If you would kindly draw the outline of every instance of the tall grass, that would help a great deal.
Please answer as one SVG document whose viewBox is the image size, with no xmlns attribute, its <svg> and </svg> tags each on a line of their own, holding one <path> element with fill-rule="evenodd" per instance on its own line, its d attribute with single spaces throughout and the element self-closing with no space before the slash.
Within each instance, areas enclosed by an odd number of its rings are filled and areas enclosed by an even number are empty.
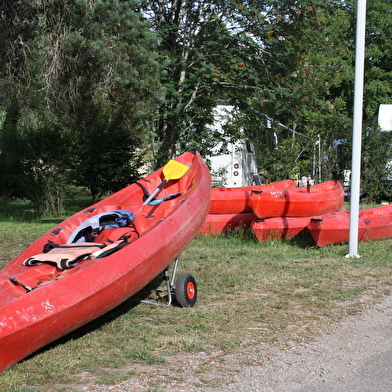
<svg viewBox="0 0 392 392">
<path fill-rule="evenodd" d="M 0 375 L 0 391 L 43 391 L 80 390 L 87 374 L 96 383 L 115 384 L 137 372 L 137 365 L 154 366 L 171 366 L 171 357 L 182 353 L 203 352 L 207 354 L 218 351 L 238 354 L 238 358 L 256 346 L 261 348 L 271 344 L 290 345 L 303 341 L 319 331 L 327 329 L 343 316 L 361 311 L 366 306 L 375 302 L 390 292 L 392 281 L 392 265 L 390 261 L 391 240 L 359 243 L 360 259 L 346 259 L 348 245 L 337 245 L 319 249 L 304 239 L 296 239 L 258 243 L 249 230 L 238 230 L 231 233 L 209 237 L 197 237 L 181 256 L 179 273 L 185 271 L 192 273 L 197 278 L 199 293 L 198 302 L 194 308 L 182 309 L 174 306 L 166 308 L 143 304 L 131 299 L 109 313 L 49 346 Z M 52 227 L 51 223 L 20 223 L 3 221 L 0 227 L 1 238 L 0 257 L 2 265 L 10 261 L 31 242 Z"/>
</svg>

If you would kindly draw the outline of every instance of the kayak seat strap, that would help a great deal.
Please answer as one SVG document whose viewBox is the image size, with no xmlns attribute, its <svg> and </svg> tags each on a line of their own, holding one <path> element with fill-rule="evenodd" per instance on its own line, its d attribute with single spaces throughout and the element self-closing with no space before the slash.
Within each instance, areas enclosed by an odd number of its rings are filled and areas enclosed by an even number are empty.
<svg viewBox="0 0 392 392">
<path fill-rule="evenodd" d="M 127 239 L 116 241 L 108 245 L 95 243 L 76 243 L 72 244 L 58 245 L 50 241 L 49 242 L 46 247 L 47 252 L 30 257 L 23 262 L 23 265 L 28 266 L 34 266 L 42 264 L 47 264 L 52 265 L 61 270 L 73 268 L 82 261 L 96 259 L 110 255 L 120 249 L 128 243 Z"/>
</svg>

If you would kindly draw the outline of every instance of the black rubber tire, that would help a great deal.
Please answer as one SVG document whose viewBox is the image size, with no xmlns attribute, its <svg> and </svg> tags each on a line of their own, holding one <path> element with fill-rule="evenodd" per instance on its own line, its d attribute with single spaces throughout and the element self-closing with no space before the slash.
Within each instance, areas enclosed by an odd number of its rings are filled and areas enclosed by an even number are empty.
<svg viewBox="0 0 392 392">
<path fill-rule="evenodd" d="M 175 291 L 176 300 L 179 306 L 184 307 L 191 307 L 195 306 L 197 299 L 197 286 L 195 278 L 191 274 L 187 273 L 181 273 L 176 280 Z"/>
</svg>

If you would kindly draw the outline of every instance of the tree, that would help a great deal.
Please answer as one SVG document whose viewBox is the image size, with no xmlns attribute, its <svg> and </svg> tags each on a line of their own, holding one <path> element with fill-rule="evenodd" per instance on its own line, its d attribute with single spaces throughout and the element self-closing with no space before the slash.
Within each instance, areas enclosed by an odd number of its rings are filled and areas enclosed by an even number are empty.
<svg viewBox="0 0 392 392">
<path fill-rule="evenodd" d="M 21 107 L 30 99 L 31 87 L 34 82 L 30 67 L 30 52 L 28 44 L 36 35 L 35 27 L 34 5 L 29 1 L 20 1 L 4 0 L 0 5 L 0 37 L 2 44 L 0 50 L 0 106 L 5 112 L 4 119 L 4 123 L 14 126 L 18 123 Z"/>
<path fill-rule="evenodd" d="M 30 199 L 34 205 L 37 215 L 49 215 L 62 216 L 65 193 L 65 185 L 68 179 L 70 148 L 69 140 L 61 132 L 61 128 L 52 124 L 46 124 L 39 127 L 25 129 L 21 127 L 15 128 L 8 125 L 4 127 L 0 135 L 0 143 L 2 151 L 0 155 L 0 161 L 4 175 L 0 179 L 3 192 L 3 201 L 5 206 L 8 196 Z"/>
<path fill-rule="evenodd" d="M 361 189 L 367 197 L 369 201 L 379 202 L 381 197 L 385 197 L 386 199 L 390 199 L 392 195 L 390 185 L 386 180 L 391 177 L 391 168 L 390 163 L 392 159 L 392 136 L 390 132 L 381 132 L 379 126 L 374 124 L 365 128 L 363 134 L 361 160 Z"/>
<path fill-rule="evenodd" d="M 390 4 L 387 2 L 376 0 L 367 4 L 366 46 L 365 59 L 364 107 L 364 118 L 370 118 L 378 115 L 378 109 L 380 104 L 385 104 L 392 103 L 392 61 L 389 54 L 392 50 L 392 22 L 390 17 L 391 9 Z"/>
<path fill-rule="evenodd" d="M 136 1 L 114 0 L 58 0 L 12 1 L 6 0 L 0 4 L 0 37 L 2 41 L 0 52 L 0 106 L 5 114 L 2 132 L 15 132 L 24 140 L 35 139 L 37 133 L 47 132 L 47 138 L 54 136 L 48 131 L 55 128 L 58 140 L 68 139 L 69 143 L 75 140 L 87 140 L 97 125 L 97 133 L 106 132 L 106 139 L 119 142 L 118 151 L 128 147 L 131 139 L 133 152 L 142 146 L 144 132 L 157 106 L 156 95 L 159 79 L 159 65 L 155 60 L 156 37 L 139 13 Z M 141 164 L 138 160 L 130 170 L 131 161 L 137 156 L 131 154 L 123 154 L 123 161 L 113 158 L 117 166 L 100 173 L 99 193 L 114 189 L 113 178 L 125 169 L 134 173 Z M 24 169 L 24 173 L 35 173 L 37 179 L 37 168 L 48 173 L 54 168 L 51 163 L 45 161 L 50 153 L 56 154 L 54 143 L 42 145 L 37 142 L 35 154 L 43 161 L 25 160 L 25 166 L 29 161 L 32 166 Z M 85 147 L 83 155 L 96 169 L 101 158 L 90 145 Z M 44 187 L 35 187 L 27 197 L 37 200 L 44 198 Z M 67 166 L 62 166 L 69 175 L 71 158 L 75 152 L 84 149 L 77 145 L 73 150 L 67 149 Z M 106 156 L 114 151 L 112 143 L 103 143 L 100 147 L 100 154 Z M 5 145 L 0 146 L 3 161 L 8 161 L 12 153 Z M 29 144 L 20 144 L 20 155 L 30 155 Z M 90 184 L 96 177 L 82 177 L 77 179 L 77 183 Z M 80 176 L 89 176 L 90 172 L 74 170 Z M 35 196 L 39 189 L 42 193 L 40 197 Z M 118 137 L 117 133 L 122 135 L 122 142 Z M 80 161 L 79 156 L 72 161 Z"/>
<path fill-rule="evenodd" d="M 232 92 L 236 89 L 236 98 L 241 98 L 245 92 L 260 88 L 260 83 L 254 83 L 261 78 L 259 73 L 247 63 L 262 54 L 262 49 L 246 31 L 245 25 L 258 15 L 239 17 L 243 8 L 233 1 L 186 1 L 182 2 L 174 1 L 161 2 L 160 1 L 142 1 L 142 6 L 161 38 L 158 61 L 163 64 L 165 71 L 162 82 L 165 98 L 160 107 L 153 135 L 158 145 L 154 152 L 155 166 L 160 166 L 177 152 L 193 146 L 204 152 L 209 151 L 214 141 L 210 137 L 206 129 L 207 125 L 212 122 L 212 108 L 216 106 L 218 99 L 232 97 Z"/>
<path fill-rule="evenodd" d="M 88 126 L 78 133 L 72 144 L 73 148 L 73 157 L 71 165 L 72 171 L 71 179 L 72 177 L 76 185 L 89 189 L 94 203 L 106 192 L 115 192 L 138 180 L 143 173 L 141 169 L 143 163 L 140 150 L 135 149 L 134 139 L 125 128 L 117 128 L 114 133 L 107 127 L 105 118 L 101 122 L 99 118 L 93 126 Z"/>
<path fill-rule="evenodd" d="M 207 152 L 215 141 L 211 139 L 207 126 L 212 121 L 211 112 L 219 99 L 229 99 L 233 105 L 242 107 L 243 111 L 250 107 L 257 111 L 248 110 L 246 117 L 251 124 L 261 120 L 256 112 L 267 114 L 285 123 L 306 128 L 311 123 L 313 127 L 319 116 L 310 114 L 322 112 L 333 118 L 339 116 L 326 106 L 325 75 L 325 65 L 336 73 L 342 69 L 342 62 L 328 64 L 331 52 L 336 58 L 338 49 L 328 50 L 326 25 L 331 36 L 334 27 L 332 21 L 341 7 L 341 2 L 316 0 L 306 1 L 212 1 L 161 2 L 152 0 L 145 0 L 140 4 L 161 38 L 157 61 L 164 65 L 166 72 L 162 80 L 165 97 L 156 120 L 153 137 L 158 147 L 154 149 L 156 166 L 160 166 L 170 157 L 192 145 Z M 321 51 L 324 55 L 321 65 L 315 55 Z M 338 46 L 343 48 L 344 37 L 339 36 Z M 306 35 L 313 37 L 310 49 L 309 40 L 305 40 Z M 313 72 L 321 79 L 315 82 Z M 343 32 L 344 26 L 339 26 L 339 32 Z"/>
<path fill-rule="evenodd" d="M 158 65 L 155 61 L 156 37 L 150 30 L 146 22 L 141 21 L 141 16 L 137 11 L 137 4 L 134 0 L 72 1 L 58 1 L 40 2 L 42 36 L 37 40 L 36 45 L 41 54 L 42 70 L 39 75 L 44 93 L 45 103 L 50 114 L 68 126 L 68 132 L 83 124 L 91 124 L 98 118 L 107 120 L 112 128 L 123 127 L 134 135 L 138 135 L 143 128 L 143 122 L 150 117 L 154 102 L 156 87 L 159 81 Z"/>
</svg>

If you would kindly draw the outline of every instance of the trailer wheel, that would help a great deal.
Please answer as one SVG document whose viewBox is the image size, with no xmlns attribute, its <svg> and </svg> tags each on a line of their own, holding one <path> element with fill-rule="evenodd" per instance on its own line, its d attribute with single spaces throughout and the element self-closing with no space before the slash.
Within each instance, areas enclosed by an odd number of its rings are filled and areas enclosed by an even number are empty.
<svg viewBox="0 0 392 392">
<path fill-rule="evenodd" d="M 178 304 L 182 307 L 192 307 L 195 305 L 197 298 L 197 286 L 195 278 L 191 274 L 187 273 L 183 273 L 178 276 L 176 281 L 175 292 L 176 299 Z"/>
</svg>

